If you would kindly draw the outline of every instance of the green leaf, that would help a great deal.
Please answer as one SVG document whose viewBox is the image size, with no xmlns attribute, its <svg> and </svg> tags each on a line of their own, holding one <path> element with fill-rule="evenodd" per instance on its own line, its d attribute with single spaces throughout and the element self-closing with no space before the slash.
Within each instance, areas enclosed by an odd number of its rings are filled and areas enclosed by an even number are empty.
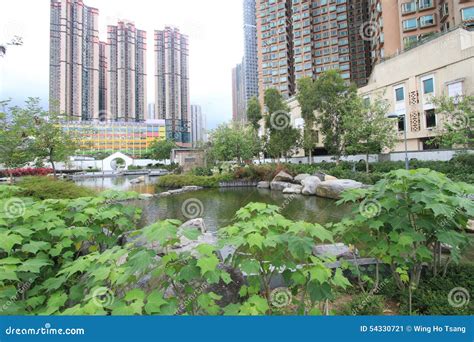
<svg viewBox="0 0 474 342">
<path fill-rule="evenodd" d="M 183 236 L 190 240 L 196 241 L 198 238 L 201 234 L 200 230 L 199 230 L 195 228 L 186 228 L 181 230 L 181 232 Z"/>
<path fill-rule="evenodd" d="M 23 262 L 23 264 L 18 267 L 18 271 L 26 272 L 39 273 L 40 273 L 40 269 L 45 266 L 52 265 L 52 263 L 50 260 L 43 258 L 38 257 L 33 259 L 29 259 Z"/>
<path fill-rule="evenodd" d="M 291 254 L 295 257 L 301 259 L 303 259 L 311 255 L 312 255 L 312 249 L 314 245 L 314 244 L 313 240 L 307 237 L 301 238 L 303 237 L 295 236 L 290 236 L 288 240 L 288 248 Z"/>
<path fill-rule="evenodd" d="M 339 286 L 345 289 L 346 287 L 351 286 L 350 282 L 348 280 L 343 274 L 342 270 L 339 268 L 337 268 L 333 278 L 333 283 L 335 286 Z"/>
<path fill-rule="evenodd" d="M 262 244 L 265 239 L 261 234 L 257 233 L 252 233 L 247 236 L 247 241 L 250 247 L 255 246 L 261 249 L 262 249 Z"/>
<path fill-rule="evenodd" d="M 315 280 L 322 284 L 326 282 L 327 282 L 331 275 L 331 270 L 323 265 L 321 264 L 317 264 L 315 265 L 309 269 L 310 279 L 311 281 Z"/>
<path fill-rule="evenodd" d="M 47 304 L 47 308 L 45 312 L 42 313 L 45 315 L 50 315 L 58 311 L 65 303 L 68 298 L 68 297 L 65 293 L 61 292 L 56 292 L 48 299 Z"/>
<path fill-rule="evenodd" d="M 153 314 L 159 314 L 161 311 L 161 307 L 167 303 L 162 292 L 157 290 L 155 290 L 149 294 L 147 298 L 147 302 L 144 309 L 146 313 L 150 315 Z"/>
<path fill-rule="evenodd" d="M 30 243 L 23 245 L 22 250 L 23 251 L 35 254 L 40 250 L 44 250 L 46 251 L 50 249 L 52 247 L 51 246 L 48 242 L 40 241 L 30 241 Z"/>
<path fill-rule="evenodd" d="M 0 280 L 2 281 L 4 280 L 19 281 L 19 280 L 15 272 L 11 270 L 3 269 L 5 268 L 0 268 Z"/>
<path fill-rule="evenodd" d="M 260 270 L 260 266 L 258 262 L 258 261 L 251 259 L 246 259 L 242 261 L 239 268 L 240 268 L 240 270 L 248 275 L 255 274 L 259 274 Z"/>
<path fill-rule="evenodd" d="M 197 265 L 201 270 L 201 274 L 203 275 L 207 272 L 211 272 L 216 270 L 217 265 L 219 264 L 219 260 L 216 256 L 212 255 L 212 256 L 202 258 L 197 261 Z"/>
<path fill-rule="evenodd" d="M 127 293 L 124 298 L 127 301 L 134 301 L 139 300 L 143 301 L 145 298 L 145 293 L 142 291 L 144 290 L 138 289 L 137 288 L 127 292 Z"/>
<path fill-rule="evenodd" d="M 6 253 L 10 253 L 14 245 L 19 244 L 23 241 L 23 237 L 19 235 L 13 233 L 7 232 L 3 232 L 5 233 L 0 233 L 0 249 L 3 249 Z"/>
</svg>

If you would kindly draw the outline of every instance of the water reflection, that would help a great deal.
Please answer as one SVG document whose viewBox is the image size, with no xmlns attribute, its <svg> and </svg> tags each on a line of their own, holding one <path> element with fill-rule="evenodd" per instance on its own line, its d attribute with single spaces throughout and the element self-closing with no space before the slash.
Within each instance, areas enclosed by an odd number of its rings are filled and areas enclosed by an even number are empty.
<svg viewBox="0 0 474 342">
<path fill-rule="evenodd" d="M 154 177 L 144 176 L 146 180 L 142 183 L 135 184 L 130 182 L 132 180 L 137 178 L 139 176 L 121 176 L 119 177 L 95 178 L 88 178 L 76 181 L 76 184 L 88 187 L 100 191 L 109 189 L 113 189 L 123 191 L 133 191 L 141 193 L 155 193 L 155 185 L 159 177 Z"/>
</svg>

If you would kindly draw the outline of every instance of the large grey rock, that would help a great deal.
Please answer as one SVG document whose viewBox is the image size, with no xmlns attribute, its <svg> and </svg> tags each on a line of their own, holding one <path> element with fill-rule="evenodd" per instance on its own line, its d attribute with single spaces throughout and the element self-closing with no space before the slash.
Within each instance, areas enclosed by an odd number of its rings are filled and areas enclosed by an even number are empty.
<svg viewBox="0 0 474 342">
<path fill-rule="evenodd" d="M 325 181 L 325 175 L 327 174 L 320 172 L 315 172 L 313 175 L 313 176 L 318 177 L 321 181 Z"/>
<path fill-rule="evenodd" d="M 185 192 L 191 191 L 195 191 L 203 189 L 203 187 L 197 186 L 185 186 L 181 189 Z"/>
<path fill-rule="evenodd" d="M 284 189 L 283 188 L 283 193 L 286 194 L 301 194 L 302 188 L 304 188 L 300 185 L 296 184 L 291 184 L 291 186 Z"/>
<path fill-rule="evenodd" d="M 260 181 L 259 183 L 258 181 L 257 188 L 261 188 L 266 189 L 270 188 L 270 182 L 264 181 Z"/>
<path fill-rule="evenodd" d="M 299 174 L 294 178 L 294 182 L 300 184 L 301 184 L 304 179 L 308 177 L 310 177 L 310 175 L 308 174 Z"/>
<path fill-rule="evenodd" d="M 281 171 L 274 177 L 273 182 L 291 182 L 293 181 L 293 177 L 287 173 L 283 171 Z"/>
<path fill-rule="evenodd" d="M 302 186 L 303 186 L 302 190 L 302 194 L 305 195 L 316 195 L 316 190 L 317 186 L 321 183 L 321 180 L 316 176 L 310 176 L 305 178 L 302 182 Z"/>
<path fill-rule="evenodd" d="M 290 187 L 292 184 L 288 182 L 274 181 L 273 180 L 270 184 L 270 188 L 273 190 L 282 191 L 286 188 Z"/>
<path fill-rule="evenodd" d="M 331 175 L 326 174 L 324 178 L 325 181 L 333 180 L 337 180 L 338 178 Z"/>
<path fill-rule="evenodd" d="M 154 196 L 155 198 L 155 195 L 146 193 L 142 193 L 144 194 L 140 194 L 139 197 L 139 198 L 144 200 L 153 198 Z"/>
<path fill-rule="evenodd" d="M 347 179 L 340 179 L 336 180 L 331 180 L 322 182 L 317 186 L 316 191 L 316 195 L 320 197 L 335 199 L 339 199 L 342 192 L 347 189 L 362 188 L 363 184 L 359 182 L 353 180 Z"/>
<path fill-rule="evenodd" d="M 316 256 L 334 257 L 339 258 L 353 258 L 354 256 L 353 250 L 352 250 L 346 245 L 342 243 L 336 243 L 334 244 L 317 245 L 313 247 L 313 254 Z"/>
<path fill-rule="evenodd" d="M 178 229 L 178 235 L 184 229 L 190 228 L 194 228 L 198 229 L 201 233 L 206 233 L 207 231 L 204 220 L 201 218 L 194 218 L 196 219 L 191 219 L 183 223 Z"/>
<path fill-rule="evenodd" d="M 227 284 L 221 280 L 219 283 L 210 285 L 208 292 L 213 292 L 223 297 L 215 303 L 223 307 L 224 307 L 232 303 L 238 303 L 243 300 L 239 293 L 241 288 L 246 282 L 245 278 L 241 271 L 228 265 L 222 264 L 222 263 L 218 265 L 218 268 L 229 273 L 232 281 L 228 284 Z"/>
<path fill-rule="evenodd" d="M 141 183 L 145 182 L 145 176 L 140 176 L 134 179 L 130 180 L 130 183 L 135 184 Z"/>
</svg>

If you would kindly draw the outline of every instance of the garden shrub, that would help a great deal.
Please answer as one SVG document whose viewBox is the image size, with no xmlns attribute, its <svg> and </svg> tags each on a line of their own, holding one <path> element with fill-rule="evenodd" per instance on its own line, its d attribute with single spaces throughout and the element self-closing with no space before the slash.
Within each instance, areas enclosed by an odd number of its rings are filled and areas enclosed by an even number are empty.
<svg viewBox="0 0 474 342">
<path fill-rule="evenodd" d="M 166 188 L 180 188 L 184 186 L 199 186 L 207 188 L 214 188 L 219 187 L 219 183 L 233 180 L 232 175 L 228 174 L 217 175 L 209 176 L 197 176 L 190 174 L 183 174 L 181 175 L 166 175 L 159 178 L 156 186 L 159 188 L 161 187 Z"/>
<path fill-rule="evenodd" d="M 371 315 L 379 315 L 383 314 L 385 300 L 384 296 L 379 295 L 363 294 L 359 294 L 354 296 L 351 300 L 341 311 L 341 315 L 352 315 L 356 316 Z"/>
<path fill-rule="evenodd" d="M 95 192 L 88 188 L 77 185 L 70 181 L 66 181 L 44 176 L 36 176 L 34 177 L 25 177 L 20 180 L 17 185 L 22 188 L 22 195 L 33 197 L 40 199 L 70 199 L 84 197 L 94 196 Z"/>
<path fill-rule="evenodd" d="M 49 168 L 15 168 L 17 169 L 5 170 L 1 170 L 0 173 L 0 177 L 10 177 L 10 173 L 13 177 L 34 176 L 44 176 L 53 173 L 53 169 Z"/>
</svg>

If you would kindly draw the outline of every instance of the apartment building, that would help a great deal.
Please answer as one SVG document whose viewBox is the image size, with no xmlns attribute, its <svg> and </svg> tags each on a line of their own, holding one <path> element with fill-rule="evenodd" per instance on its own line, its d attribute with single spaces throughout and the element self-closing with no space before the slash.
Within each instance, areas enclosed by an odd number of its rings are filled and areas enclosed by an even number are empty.
<svg viewBox="0 0 474 342">
<path fill-rule="evenodd" d="M 258 97 L 258 71 L 257 48 L 256 10 L 256 0 L 243 0 L 244 36 L 244 56 L 242 65 L 243 71 L 244 94 L 245 100 L 245 106 L 252 97 Z"/>
<path fill-rule="evenodd" d="M 50 110 L 65 114 L 71 120 L 86 120 L 97 119 L 99 114 L 99 52 L 98 9 L 86 6 L 81 0 L 51 0 L 50 7 L 50 72 L 49 76 Z"/>
<path fill-rule="evenodd" d="M 167 130 L 168 138 L 184 144 L 190 144 L 190 106 L 189 83 L 189 57 L 188 36 L 180 33 L 179 29 L 166 26 L 164 30 L 155 30 L 155 114 L 158 119 L 167 119 Z"/>
<path fill-rule="evenodd" d="M 202 111 L 201 106 L 197 105 L 191 105 L 191 135 L 192 147 L 197 147 L 201 143 L 206 142 L 206 118 Z"/>
<path fill-rule="evenodd" d="M 447 31 L 462 26 L 467 28 L 474 27 L 474 1 L 469 0 L 370 0 L 370 19 L 376 31 L 371 42 L 372 56 L 372 63 L 374 64 L 386 58 L 392 57 L 405 50 L 422 43 L 437 33 Z"/>
<path fill-rule="evenodd" d="M 108 38 L 107 47 L 108 77 L 107 102 L 107 120 L 120 121 L 134 121 L 138 122 L 146 120 L 147 116 L 146 97 L 146 32 L 136 28 L 133 22 L 123 20 L 114 25 L 109 25 L 107 29 Z"/>
<path fill-rule="evenodd" d="M 242 122 L 246 122 L 246 112 L 245 89 L 244 73 L 243 66 L 243 62 L 235 66 L 232 70 L 232 115 L 233 121 Z"/>
<path fill-rule="evenodd" d="M 108 80 L 108 71 L 107 48 L 107 43 L 100 41 L 99 44 L 99 113 L 98 118 L 101 122 L 107 120 L 108 106 L 107 96 Z"/>
</svg>

